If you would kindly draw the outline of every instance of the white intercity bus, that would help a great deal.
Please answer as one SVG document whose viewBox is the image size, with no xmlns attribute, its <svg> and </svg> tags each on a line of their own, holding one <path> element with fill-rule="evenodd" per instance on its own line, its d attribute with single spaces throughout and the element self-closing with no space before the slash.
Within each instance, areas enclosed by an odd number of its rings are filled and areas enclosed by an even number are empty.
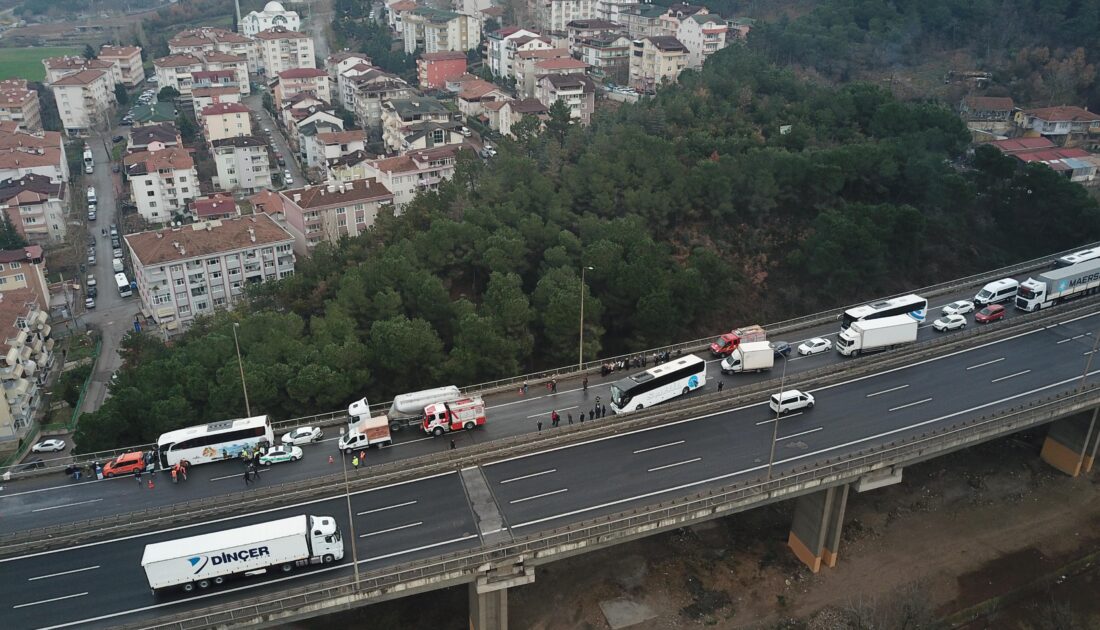
<svg viewBox="0 0 1100 630">
<path fill-rule="evenodd" d="M 115 280 L 120 296 L 124 298 L 132 295 L 132 291 L 130 283 L 125 274 L 120 272 L 120 273 L 115 274 Z"/>
<path fill-rule="evenodd" d="M 923 322 L 925 318 L 928 304 L 926 298 L 911 294 L 903 296 L 852 308 L 844 312 L 841 330 L 846 330 L 855 321 L 861 321 L 884 318 L 899 315 L 908 315 L 918 322 Z"/>
<path fill-rule="evenodd" d="M 706 382 L 706 364 L 704 360 L 694 355 L 688 355 L 651 368 L 615 382 L 611 386 L 611 409 L 615 413 L 638 410 L 667 401 L 704 386 Z"/>
<path fill-rule="evenodd" d="M 275 443 L 268 416 L 264 415 L 248 418 L 228 420 L 171 431 L 160 436 L 157 442 L 157 450 L 160 468 L 167 469 L 183 461 L 193 465 L 235 458 L 245 449 L 255 449 L 262 444 L 269 446 Z"/>
</svg>

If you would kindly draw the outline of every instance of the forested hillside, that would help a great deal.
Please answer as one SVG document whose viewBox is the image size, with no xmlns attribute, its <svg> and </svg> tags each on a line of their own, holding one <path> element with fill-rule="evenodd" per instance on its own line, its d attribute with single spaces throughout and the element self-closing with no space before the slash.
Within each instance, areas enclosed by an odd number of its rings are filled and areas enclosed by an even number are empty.
<svg viewBox="0 0 1100 630">
<path fill-rule="evenodd" d="M 260 287 L 249 307 L 201 323 L 167 349 L 152 335 L 127 339 L 126 366 L 103 409 L 82 419 L 76 440 L 84 450 L 148 441 L 167 428 L 244 414 L 230 324 L 238 320 L 252 410 L 284 417 L 336 409 L 367 393 L 374 402 L 429 385 L 473 382 L 576 361 L 582 266 L 592 266 L 585 276 L 585 357 L 637 350 L 738 325 L 782 319 L 970 273 L 1100 238 L 1100 208 L 1079 188 L 1040 164 L 1017 170 L 1014 162 L 986 149 L 968 154 L 968 133 L 954 114 L 934 104 L 897 102 L 883 89 L 859 84 L 835 88 L 807 84 L 745 47 L 731 47 L 654 99 L 598 117 L 589 129 L 571 127 L 557 112 L 541 136 L 527 128 L 488 165 L 469 154 L 452 182 L 436 194 L 420 197 L 399 217 L 383 217 L 369 235 L 320 250 L 289 279 Z"/>
</svg>

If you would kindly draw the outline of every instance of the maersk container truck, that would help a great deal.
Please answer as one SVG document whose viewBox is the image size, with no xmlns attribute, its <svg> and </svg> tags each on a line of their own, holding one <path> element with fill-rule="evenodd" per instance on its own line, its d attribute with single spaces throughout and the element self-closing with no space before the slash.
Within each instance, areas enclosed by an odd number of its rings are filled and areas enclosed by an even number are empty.
<svg viewBox="0 0 1100 630">
<path fill-rule="evenodd" d="M 344 549 L 340 530 L 331 516 L 300 515 L 292 517 L 221 531 L 147 545 L 141 562 L 153 593 L 177 587 L 187 592 L 222 584 L 232 576 L 261 574 L 275 568 L 285 574 L 300 566 L 331 563 L 343 559 Z"/>
<path fill-rule="evenodd" d="M 745 372 L 757 372 L 772 369 L 774 362 L 774 352 L 770 343 L 766 342 L 754 342 L 742 343 L 726 358 L 721 363 L 721 373 L 726 374 Z"/>
<path fill-rule="evenodd" d="M 1100 259 L 1093 259 L 1043 273 L 1020 284 L 1015 301 L 1016 308 L 1026 311 L 1036 311 L 1070 299 L 1095 293 L 1100 287 Z"/>
<path fill-rule="evenodd" d="M 846 356 L 858 355 L 862 353 L 886 350 L 902 344 L 914 342 L 917 338 L 919 322 L 906 314 L 883 318 L 855 321 L 845 330 L 839 334 L 836 347 L 839 352 Z"/>
</svg>

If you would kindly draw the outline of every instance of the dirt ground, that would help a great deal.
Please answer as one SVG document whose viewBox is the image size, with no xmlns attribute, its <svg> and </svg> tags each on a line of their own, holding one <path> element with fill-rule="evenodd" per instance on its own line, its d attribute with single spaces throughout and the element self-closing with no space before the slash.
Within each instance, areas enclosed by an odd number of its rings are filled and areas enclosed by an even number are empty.
<svg viewBox="0 0 1100 630">
<path fill-rule="evenodd" d="M 539 570 L 534 584 L 509 592 L 510 627 L 526 630 L 610 629 L 599 602 L 621 598 L 648 608 L 654 616 L 630 628 L 656 630 L 687 628 L 817 630 L 955 627 L 970 630 L 1088 630 L 1100 628 L 1100 473 L 1095 469 L 1089 478 L 1071 479 L 1046 466 L 1038 457 L 1042 433 L 1015 436 L 907 469 L 901 484 L 865 493 L 850 492 L 838 566 L 814 575 L 796 561 L 786 546 L 792 507 L 788 502 L 558 562 Z M 300 627 L 320 629 L 324 627 L 467 629 L 467 591 L 461 588 L 408 598 L 314 620 Z"/>
</svg>

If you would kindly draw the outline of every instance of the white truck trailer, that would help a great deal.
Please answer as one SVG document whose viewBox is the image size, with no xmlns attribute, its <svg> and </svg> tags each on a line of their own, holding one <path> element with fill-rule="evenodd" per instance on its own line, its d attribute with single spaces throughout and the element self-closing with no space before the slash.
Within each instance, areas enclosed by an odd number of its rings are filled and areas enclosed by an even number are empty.
<svg viewBox="0 0 1100 630">
<path fill-rule="evenodd" d="M 774 364 L 774 351 L 769 343 L 765 341 L 753 342 L 742 343 L 727 357 L 721 362 L 721 373 L 726 374 L 745 372 L 757 372 L 771 369 Z"/>
<path fill-rule="evenodd" d="M 149 585 L 154 594 L 168 588 L 180 588 L 186 592 L 222 584 L 230 577 L 261 574 L 274 567 L 285 574 L 300 566 L 331 563 L 343 559 L 344 549 L 341 533 L 333 516 L 298 516 L 221 531 L 146 545 L 142 561 Z"/>
<path fill-rule="evenodd" d="M 886 350 L 904 344 L 914 342 L 917 338 L 919 322 L 907 314 L 883 318 L 856 321 L 838 335 L 836 349 L 845 356 L 852 356 L 864 353 Z"/>
<path fill-rule="evenodd" d="M 1046 308 L 1067 300 L 1092 294 L 1100 290 L 1100 259 L 1091 259 L 1043 273 L 1020 284 L 1014 303 L 1018 309 L 1030 312 Z"/>
</svg>

